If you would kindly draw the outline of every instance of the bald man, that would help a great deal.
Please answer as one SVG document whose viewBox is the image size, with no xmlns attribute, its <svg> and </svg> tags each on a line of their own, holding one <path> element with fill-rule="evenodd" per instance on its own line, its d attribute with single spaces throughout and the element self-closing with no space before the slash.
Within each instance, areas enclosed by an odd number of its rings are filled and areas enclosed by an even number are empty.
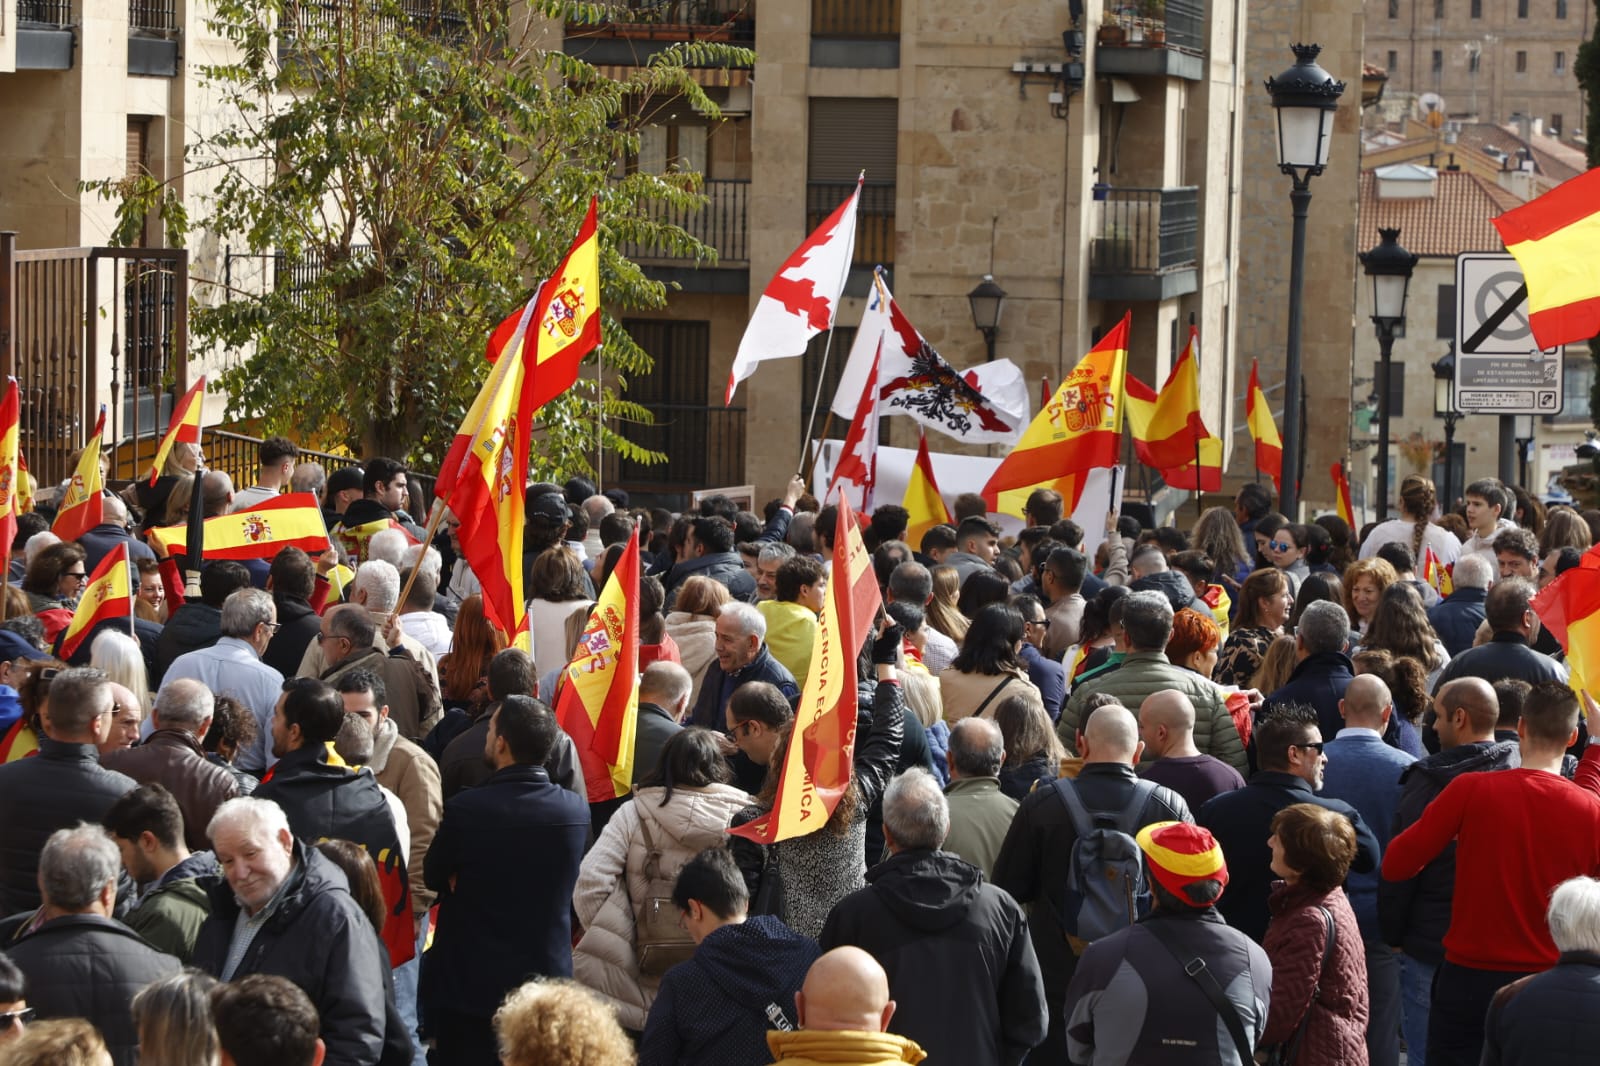
<svg viewBox="0 0 1600 1066">
<path fill-rule="evenodd" d="M 1144 761 L 1139 770 L 1141 776 L 1171 789 L 1183 797 L 1191 810 L 1196 810 L 1213 796 L 1245 786 L 1243 776 L 1229 764 L 1198 750 L 1193 737 L 1196 715 L 1194 705 L 1184 693 L 1164 689 L 1145 698 L 1138 711 L 1139 733 L 1144 745 Z"/>
<path fill-rule="evenodd" d="M 1143 750 L 1138 722 L 1127 708 L 1114 704 L 1093 709 L 1075 737 L 1084 766 L 1076 780 L 1063 779 L 1034 789 L 1021 803 L 996 860 L 992 880 L 1022 904 L 1041 903 L 1032 912 L 1030 931 L 1043 975 L 1050 1018 L 1046 1039 L 1028 1058 L 1034 1062 L 1067 1062 L 1064 1014 L 1066 988 L 1077 965 L 1059 916 L 1059 901 L 1065 897 L 1077 833 L 1064 791 L 1069 789 L 1087 812 L 1119 815 L 1122 827 L 1131 835 L 1150 823 L 1162 821 L 1193 821 L 1187 802 L 1176 791 L 1139 777 L 1133 768 Z"/>
<path fill-rule="evenodd" d="M 1517 742 L 1495 740 L 1495 727 L 1501 710 L 1493 686 L 1479 677 L 1463 677 L 1443 684 L 1432 701 L 1442 750 L 1410 765 L 1399 780 L 1399 795 L 1392 827 L 1394 835 L 1413 824 L 1451 781 L 1462 774 L 1519 768 L 1521 759 Z M 1382 938 L 1388 946 L 1401 948 L 1402 1029 L 1408 1047 L 1425 1048 L 1432 976 L 1444 957 L 1443 938 L 1449 927 L 1455 875 L 1454 844 L 1426 866 L 1418 876 L 1403 882 L 1381 881 L 1378 894 L 1378 917 Z"/>
<path fill-rule="evenodd" d="M 857 1064 L 917 1063 L 927 1056 L 914 1041 L 886 1032 L 895 1010 L 885 971 L 868 952 L 847 945 L 825 953 L 813 963 L 795 1000 L 801 1030 L 768 1032 L 768 1044 L 777 1063 L 789 1062 Z"/>
<path fill-rule="evenodd" d="M 1326 762 L 1322 795 L 1345 801 L 1356 808 L 1377 837 L 1383 849 L 1387 850 L 1401 793 L 1400 779 L 1415 761 L 1413 757 L 1384 742 L 1384 734 L 1394 709 L 1388 685 L 1372 674 L 1354 676 L 1338 706 L 1345 725 L 1324 747 Z M 1381 937 L 1378 919 L 1378 871 L 1350 872 L 1345 888 L 1362 933 L 1366 956 L 1370 1012 L 1367 1034 L 1368 1059 L 1374 1065 L 1399 1063 L 1400 977 L 1398 959 Z"/>
</svg>

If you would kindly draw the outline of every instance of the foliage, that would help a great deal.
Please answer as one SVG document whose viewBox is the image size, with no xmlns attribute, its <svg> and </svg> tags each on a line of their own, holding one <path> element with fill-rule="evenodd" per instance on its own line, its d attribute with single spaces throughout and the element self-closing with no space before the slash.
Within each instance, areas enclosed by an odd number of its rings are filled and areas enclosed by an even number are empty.
<svg viewBox="0 0 1600 1066">
<path fill-rule="evenodd" d="M 198 135 L 186 163 L 190 176 L 216 185 L 193 210 L 193 228 L 236 250 L 276 258 L 278 283 L 261 291 L 200 291 L 190 327 L 196 348 L 226 352 L 230 417 L 259 417 L 264 430 L 341 441 L 358 454 L 398 456 L 428 470 L 437 464 L 485 375 L 484 340 L 497 321 L 521 306 L 565 251 L 592 196 L 599 197 L 604 344 L 573 389 L 541 410 L 544 432 L 529 467 L 540 478 L 589 472 L 598 431 L 606 449 L 633 460 L 659 460 L 617 432 L 627 422 L 649 422 L 648 411 L 622 398 L 628 378 L 647 372 L 652 362 L 620 326 L 623 309 L 663 307 L 667 291 L 618 250 L 624 244 L 707 263 L 716 252 L 662 219 L 701 206 L 700 175 L 622 173 L 654 111 L 673 99 L 717 119 L 719 110 L 685 68 L 750 64 L 750 51 L 706 42 L 673 43 L 622 81 L 560 51 L 563 25 L 624 17 L 605 5 L 547 0 L 507 8 L 474 0 L 440 8 L 440 0 L 213 0 L 209 25 L 230 48 L 200 72 L 230 119 Z M 101 195 L 120 199 L 121 237 L 136 236 L 148 212 L 160 208 L 171 239 L 181 243 L 189 221 L 173 210 L 169 187 L 146 181 L 90 183 Z M 595 359 L 604 359 L 604 388 L 597 396 Z"/>
</svg>

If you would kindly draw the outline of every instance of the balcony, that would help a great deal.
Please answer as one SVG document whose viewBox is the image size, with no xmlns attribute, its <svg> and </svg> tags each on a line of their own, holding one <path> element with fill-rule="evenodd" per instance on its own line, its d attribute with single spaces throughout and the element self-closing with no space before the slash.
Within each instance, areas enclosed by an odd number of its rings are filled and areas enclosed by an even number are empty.
<svg viewBox="0 0 1600 1066">
<path fill-rule="evenodd" d="M 756 26 L 754 0 L 641 0 L 620 9 L 618 18 L 595 22 L 570 22 L 566 25 L 565 52 L 596 66 L 630 67 L 647 65 L 653 55 L 682 42 L 712 42 L 754 47 Z"/>
<path fill-rule="evenodd" d="M 1201 80 L 1205 73 L 1204 48 L 1205 9 L 1203 0 L 1143 0 L 1107 9 L 1097 37 L 1096 73 L 1108 75 L 1174 77 L 1195 81 Z"/>
<path fill-rule="evenodd" d="M 16 70 L 72 70 L 76 39 L 71 0 L 18 0 L 16 8 Z"/>
<path fill-rule="evenodd" d="M 899 68 L 901 7 L 900 0 L 811 0 L 811 66 L 820 67 L 859 68 Z"/>
<path fill-rule="evenodd" d="M 1098 227 L 1090 249 L 1089 299 L 1122 303 L 1165 300 L 1197 291 L 1198 187 L 1167 188 L 1096 187 Z"/>
<path fill-rule="evenodd" d="M 704 181 L 701 192 L 708 198 L 705 206 L 695 210 L 687 210 L 662 202 L 651 203 L 647 209 L 653 221 L 675 225 L 718 252 L 717 262 L 712 266 L 696 264 L 668 249 L 659 249 L 641 242 L 620 242 L 619 247 L 623 254 L 645 266 L 651 278 L 678 283 L 685 291 L 706 292 L 748 292 L 747 208 L 750 184 L 748 180 L 720 179 Z"/>
<path fill-rule="evenodd" d="M 297 61 L 302 40 L 314 47 L 340 40 L 350 41 L 353 29 L 357 39 L 378 40 L 406 29 L 442 43 L 458 44 L 466 40 L 469 27 L 462 9 L 447 0 L 401 0 L 398 13 L 392 16 L 371 17 L 363 12 L 371 9 L 355 0 L 312 0 L 303 3 L 291 0 L 285 4 L 279 27 L 278 54 L 280 63 L 287 64 Z"/>
<path fill-rule="evenodd" d="M 895 185 L 868 182 L 863 185 L 857 211 L 857 230 L 851 271 L 870 271 L 876 265 L 893 267 L 895 259 Z M 813 182 L 807 184 L 806 233 L 811 232 L 855 190 L 856 182 Z M 859 287 L 852 283 L 847 289 L 853 294 Z"/>
<path fill-rule="evenodd" d="M 128 69 L 130 74 L 169 77 L 175 77 L 179 69 L 179 49 L 178 40 L 180 29 L 177 19 L 176 0 L 129 0 L 128 43 Z"/>
<path fill-rule="evenodd" d="M 687 505 L 693 490 L 738 485 L 745 481 L 745 408 L 644 401 L 656 421 L 654 425 L 627 425 L 618 427 L 623 436 L 642 447 L 667 455 L 666 464 L 650 465 L 629 461 L 610 451 L 603 458 L 603 479 L 606 486 L 625 488 L 637 501 Z"/>
</svg>

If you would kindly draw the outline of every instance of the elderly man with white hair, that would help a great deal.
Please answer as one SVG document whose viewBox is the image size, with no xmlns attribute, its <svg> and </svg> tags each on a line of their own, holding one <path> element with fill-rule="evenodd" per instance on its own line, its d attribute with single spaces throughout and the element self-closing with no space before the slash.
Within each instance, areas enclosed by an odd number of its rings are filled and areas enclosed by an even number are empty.
<svg viewBox="0 0 1600 1066">
<path fill-rule="evenodd" d="M 374 631 L 371 645 L 384 655 L 402 648 L 418 665 L 433 687 L 432 703 L 438 703 L 439 686 L 436 656 L 400 626 L 397 614 L 401 589 L 400 572 L 394 565 L 380 559 L 370 559 L 359 568 L 351 585 L 349 602 L 364 608 L 373 623 Z M 334 665 L 321 641 L 315 641 L 306 648 L 296 676 L 330 678 L 327 673 Z M 425 711 L 422 718 L 427 719 L 432 715 Z M 392 627 L 389 623 L 392 617 L 396 620 Z"/>
<path fill-rule="evenodd" d="M 192 964 L 227 982 L 254 974 L 272 974 L 288 979 L 304 991 L 317 1009 L 328 1064 L 374 1064 L 384 1052 L 386 1025 L 395 1033 L 402 1031 L 399 1016 L 385 990 L 386 955 L 369 919 L 351 896 L 344 874 L 317 850 L 294 838 L 283 810 L 271 801 L 247 797 L 232 799 L 219 809 L 207 829 L 226 881 L 208 887 L 212 911 L 200 932 Z"/>
<path fill-rule="evenodd" d="M 1487 1016 L 1483 1063 L 1493 1066 L 1590 1062 L 1600 1041 L 1600 1024 L 1591 1008 L 1600 996 L 1600 880 L 1579 876 L 1560 883 L 1552 893 L 1546 915 L 1550 935 L 1560 954 L 1556 967 L 1505 985 L 1493 998 Z"/>
<path fill-rule="evenodd" d="M 987 882 L 978 868 L 941 849 L 950 826 L 950 811 L 937 779 L 922 768 L 912 768 L 890 783 L 883 797 L 883 830 L 891 857 L 871 871 L 871 884 L 843 898 L 829 915 L 818 942 L 824 952 L 847 944 L 867 951 L 884 967 L 895 1003 L 894 1031 L 953 1061 L 984 1066 L 1008 1066 L 1022 1061 L 1046 1037 L 1047 1015 L 1044 984 L 1021 907 L 1009 894 Z"/>
<path fill-rule="evenodd" d="M 138 1036 L 131 1013 L 132 998 L 146 984 L 180 972 L 180 961 L 151 947 L 137 934 L 112 918 L 121 866 L 120 851 L 103 828 L 82 824 L 55 832 L 45 844 L 38 863 L 43 903 L 33 930 L 7 946 L 7 953 L 27 979 L 27 1001 L 38 1019 L 86 1018 L 100 1030 L 117 1066 L 132 1066 L 138 1059 Z"/>
<path fill-rule="evenodd" d="M 792 673 L 773 656 L 765 642 L 767 626 L 763 614 L 752 604 L 736 601 L 723 605 L 716 620 L 714 640 L 715 660 L 708 666 L 691 718 L 691 724 L 715 729 L 723 727 L 727 703 L 736 689 L 752 681 L 764 681 L 775 685 L 792 704 L 799 698 L 799 688 Z"/>
<path fill-rule="evenodd" d="M 1458 558 L 1452 571 L 1453 592 L 1428 610 L 1428 619 L 1440 641 L 1453 658 L 1472 647 L 1476 631 L 1485 619 L 1487 591 L 1494 578 L 1494 563 L 1481 553 L 1465 553 Z"/>
<path fill-rule="evenodd" d="M 418 544 L 408 546 L 399 563 L 399 579 L 405 598 L 399 605 L 398 621 L 402 633 L 412 638 L 438 659 L 449 653 L 452 640 L 452 624 L 456 606 L 437 594 L 443 564 L 439 552 L 431 546 Z"/>
<path fill-rule="evenodd" d="M 391 647 L 385 642 L 372 615 L 359 604 L 341 604 L 328 609 L 322 617 L 319 638 L 307 651 L 307 661 L 315 650 L 322 664 L 320 671 L 310 673 L 304 660 L 298 677 L 317 677 L 333 685 L 349 671 L 360 669 L 370 670 L 382 677 L 387 688 L 391 715 L 402 737 L 419 742 L 440 719 L 442 710 L 437 684 L 428 676 L 421 663 L 404 644 Z"/>
<path fill-rule="evenodd" d="M 258 776 L 276 761 L 270 750 L 270 725 L 284 677 L 277 671 L 259 660 L 277 628 L 276 607 L 271 595 L 261 589 L 247 588 L 233 591 L 224 602 L 221 613 L 221 636 L 215 645 L 187 652 L 174 659 L 164 675 L 158 704 L 169 686 L 184 678 L 203 683 L 213 694 L 232 696 L 252 712 L 258 723 L 258 736 L 249 748 L 240 750 L 235 761 L 240 768 Z"/>
</svg>

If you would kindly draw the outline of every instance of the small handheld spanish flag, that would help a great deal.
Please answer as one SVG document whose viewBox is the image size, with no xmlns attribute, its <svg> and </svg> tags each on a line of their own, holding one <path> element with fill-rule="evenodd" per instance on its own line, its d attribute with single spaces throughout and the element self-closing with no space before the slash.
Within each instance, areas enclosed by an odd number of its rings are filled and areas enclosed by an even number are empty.
<svg viewBox="0 0 1600 1066">
<path fill-rule="evenodd" d="M 108 619 L 126 618 L 132 633 L 134 613 L 128 549 L 125 541 L 104 557 L 89 577 L 71 620 L 60 636 L 57 655 L 63 661 L 68 660 L 98 623 Z"/>
<path fill-rule="evenodd" d="M 1330 471 L 1336 493 L 1336 506 L 1338 517 L 1354 530 L 1356 524 L 1353 515 L 1353 508 L 1351 504 L 1349 485 L 1343 462 L 1339 461 L 1332 464 Z"/>
<path fill-rule="evenodd" d="M 201 415 L 205 391 L 205 376 L 201 375 L 196 384 L 177 401 L 168 427 L 156 451 L 149 477 L 149 484 L 154 485 L 174 445 L 178 443 L 198 445 L 201 439 Z"/>
</svg>

